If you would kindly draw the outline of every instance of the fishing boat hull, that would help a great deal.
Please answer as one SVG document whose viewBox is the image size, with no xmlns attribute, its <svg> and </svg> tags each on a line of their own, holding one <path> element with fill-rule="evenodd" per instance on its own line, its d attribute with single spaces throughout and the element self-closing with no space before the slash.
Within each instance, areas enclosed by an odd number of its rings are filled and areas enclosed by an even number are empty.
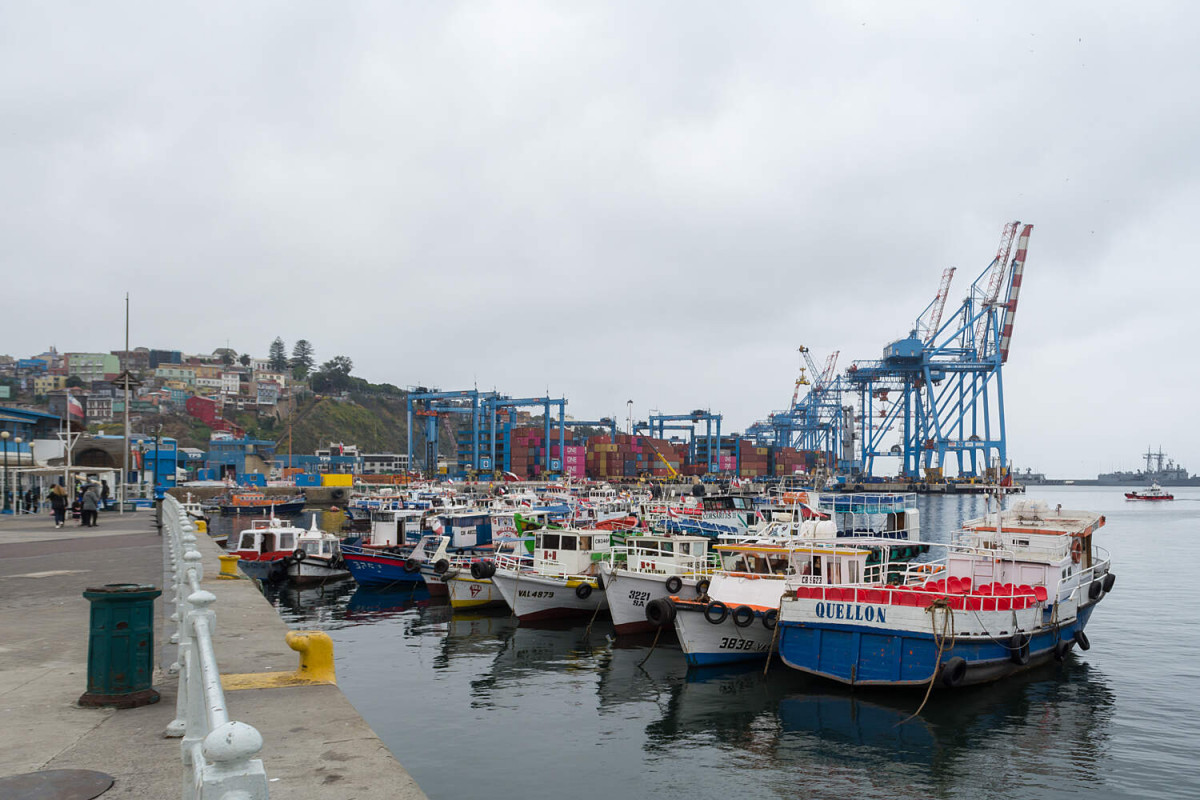
<svg viewBox="0 0 1200 800">
<path fill-rule="evenodd" d="M 515 616 L 523 622 L 586 616 L 590 616 L 607 608 L 606 592 L 593 580 L 585 581 L 548 577 L 498 568 L 491 578 L 493 584 Z"/>
<path fill-rule="evenodd" d="M 351 575 L 350 571 L 343 566 L 338 566 L 334 560 L 310 556 L 301 561 L 290 560 L 286 568 L 286 576 L 289 581 L 298 584 L 307 584 L 328 583 L 349 579 Z"/>
<path fill-rule="evenodd" d="M 438 572 L 438 563 L 430 563 L 426 561 L 420 565 L 420 575 L 432 597 L 444 597 L 448 596 L 448 589 L 445 579 L 445 570 Z"/>
<path fill-rule="evenodd" d="M 1095 607 L 1095 601 L 1077 609 L 1066 622 L 1049 625 L 1051 613 L 1039 606 L 1021 611 L 955 611 L 952 625 L 943 626 L 940 617 L 924 608 L 916 608 L 798 599 L 785 602 L 777 649 L 787 666 L 815 676 L 854 686 L 926 687 L 932 679 L 937 687 L 950 688 L 991 682 L 1064 656 L 1075 645 L 1088 640 L 1081 634 Z"/>
<path fill-rule="evenodd" d="M 490 578 L 482 579 L 474 579 L 470 574 L 460 570 L 454 575 L 447 575 L 444 582 L 452 608 L 456 610 L 477 609 L 492 607 L 506 607 L 505 600 Z"/>
<path fill-rule="evenodd" d="M 249 578 L 262 581 L 275 581 L 286 577 L 286 571 L 290 554 L 281 554 L 276 556 L 268 555 L 257 558 L 250 558 L 244 555 L 238 560 L 238 569 Z"/>
<path fill-rule="evenodd" d="M 1161 501 L 1174 500 L 1174 496 L 1171 494 L 1153 495 L 1146 495 L 1135 492 L 1126 492 L 1124 497 L 1128 500 L 1153 501 Z"/>
<path fill-rule="evenodd" d="M 769 620 L 765 622 L 762 611 L 755 611 L 748 624 L 738 624 L 746 619 L 744 613 L 736 617 L 727 606 L 724 615 L 710 609 L 710 604 L 697 601 L 682 601 L 673 597 L 675 631 L 690 667 L 702 667 L 750 661 L 762 661 L 770 653 L 774 631 Z"/>
<path fill-rule="evenodd" d="M 303 510 L 305 501 L 300 499 L 295 501 L 272 504 L 256 505 L 241 505 L 221 504 L 220 509 L 222 515 L 233 516 L 259 516 L 273 513 L 277 516 L 299 515 Z"/>
<path fill-rule="evenodd" d="M 357 548 L 343 548 L 342 556 L 349 573 L 360 586 L 369 587 L 380 587 L 423 583 L 419 564 L 410 567 L 408 558 L 381 552 L 375 553 Z"/>
<path fill-rule="evenodd" d="M 613 568 L 607 561 L 599 566 L 604 580 L 609 611 L 616 635 L 630 635 L 655 631 L 657 626 L 647 619 L 646 606 L 654 600 L 667 598 L 673 594 L 693 595 L 698 579 L 651 573 L 641 573 L 619 568 Z M 675 578 L 679 583 L 674 593 L 668 586 L 669 578 Z"/>
</svg>

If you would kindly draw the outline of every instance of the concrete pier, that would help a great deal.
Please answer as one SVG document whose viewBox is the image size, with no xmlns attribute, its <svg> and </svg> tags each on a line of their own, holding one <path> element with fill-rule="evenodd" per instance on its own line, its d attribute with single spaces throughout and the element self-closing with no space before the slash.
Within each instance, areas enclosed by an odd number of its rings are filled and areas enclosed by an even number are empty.
<svg viewBox="0 0 1200 800">
<path fill-rule="evenodd" d="M 165 670 L 175 656 L 165 626 L 166 596 L 157 600 L 155 644 L 159 655 L 153 684 L 163 697 L 157 704 L 126 710 L 81 708 L 75 701 L 86 688 L 89 604 L 81 595 L 87 586 L 135 582 L 164 586 L 164 549 L 151 512 L 126 513 L 104 512 L 97 528 L 81 528 L 73 520 L 57 530 L 47 515 L 1 516 L 0 527 L 0 720 L 0 777 L 51 769 L 91 769 L 110 774 L 117 780 L 104 798 L 180 798 L 183 775 L 179 740 L 162 737 L 175 712 L 176 678 Z M 228 691 L 230 716 L 257 728 L 266 742 L 261 754 L 273 798 L 424 800 L 425 795 L 335 685 Z M 287 627 L 250 580 L 217 580 L 219 547 L 200 536 L 205 572 L 204 588 L 217 596 L 215 650 L 222 674 L 296 670 L 299 656 L 284 643 Z"/>
</svg>

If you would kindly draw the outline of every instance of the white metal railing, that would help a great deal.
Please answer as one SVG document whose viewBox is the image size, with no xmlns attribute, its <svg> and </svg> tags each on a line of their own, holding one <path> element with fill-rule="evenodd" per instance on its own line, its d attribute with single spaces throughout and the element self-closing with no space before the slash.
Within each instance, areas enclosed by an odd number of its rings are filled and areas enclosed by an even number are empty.
<svg viewBox="0 0 1200 800">
<path fill-rule="evenodd" d="M 185 770 L 182 795 L 185 800 L 265 800 L 268 796 L 267 778 L 261 759 L 254 757 L 262 750 L 263 738 L 255 728 L 229 718 L 212 639 L 215 628 L 214 595 L 200 587 L 203 576 L 203 557 L 196 548 L 195 528 L 176 499 L 168 495 L 163 499 L 162 516 L 175 609 L 170 618 L 177 626 L 169 641 L 177 646 L 177 658 L 168 670 L 179 675 L 176 715 L 165 731 L 167 737 L 181 738 L 181 755 Z"/>
</svg>

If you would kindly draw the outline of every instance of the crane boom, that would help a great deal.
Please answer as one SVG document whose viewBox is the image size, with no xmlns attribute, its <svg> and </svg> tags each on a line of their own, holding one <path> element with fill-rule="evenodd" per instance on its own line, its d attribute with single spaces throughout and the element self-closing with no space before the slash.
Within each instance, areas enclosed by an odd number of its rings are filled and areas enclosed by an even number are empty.
<svg viewBox="0 0 1200 800">
<path fill-rule="evenodd" d="M 1023 270 L 1027 252 L 1028 241 L 1033 225 L 1028 223 L 1023 229 L 1017 247 L 1017 252 L 1013 259 L 1010 280 L 1000 329 L 1001 333 L 1000 348 L 1001 363 L 1006 363 L 1011 342 L 1013 324 L 1023 276 Z"/>
<path fill-rule="evenodd" d="M 950 285 L 956 270 L 956 267 L 949 267 L 944 270 L 934 303 L 930 310 L 930 318 L 925 343 L 930 342 L 939 329 Z"/>
<path fill-rule="evenodd" d="M 1004 277 L 1008 269 L 1008 260 L 1017 230 L 1020 225 L 1018 220 L 1005 225 L 1001 237 L 996 256 L 992 263 L 988 286 L 984 295 L 980 300 L 979 310 L 984 310 L 990 306 L 994 306 L 997 302 Z M 976 345 L 982 352 L 988 321 L 989 315 L 985 313 L 980 316 L 976 332 Z"/>
</svg>

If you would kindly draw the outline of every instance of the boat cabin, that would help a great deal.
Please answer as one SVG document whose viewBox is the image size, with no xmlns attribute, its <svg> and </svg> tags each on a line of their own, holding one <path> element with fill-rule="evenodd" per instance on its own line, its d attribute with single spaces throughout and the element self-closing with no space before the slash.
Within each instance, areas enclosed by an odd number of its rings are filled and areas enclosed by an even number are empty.
<svg viewBox="0 0 1200 800">
<path fill-rule="evenodd" d="M 801 547 L 759 544 L 755 545 L 720 545 L 716 548 L 724 571 L 746 577 L 760 576 L 787 579 L 792 583 L 813 585 L 824 584 L 857 583 L 862 582 L 867 573 L 867 560 L 870 554 L 870 549 L 812 545 Z"/>
<path fill-rule="evenodd" d="M 395 546 L 413 542 L 421 537 L 424 512 L 413 509 L 391 508 L 371 510 L 370 517 L 371 522 L 370 541 L 373 546 Z"/>
<path fill-rule="evenodd" d="M 758 518 L 752 498 L 739 495 L 713 495 L 701 497 L 701 503 L 705 519 L 714 519 L 731 518 L 748 527 L 754 525 Z"/>
<path fill-rule="evenodd" d="M 254 520 L 251 528 L 243 531 L 238 538 L 236 550 L 232 551 L 246 560 L 255 560 L 269 553 L 291 553 L 297 548 L 296 538 L 301 529 L 282 525 L 280 520 L 271 518 Z"/>
<path fill-rule="evenodd" d="M 490 545 L 493 538 L 491 516 L 487 511 L 472 511 L 470 512 L 448 513 L 437 515 L 442 527 L 441 533 L 450 538 L 449 547 L 454 548 L 466 548 Z"/>
<path fill-rule="evenodd" d="M 679 575 L 703 572 L 708 564 L 710 538 L 697 536 L 667 536 L 651 534 L 626 536 L 624 548 L 613 548 L 614 557 L 620 555 L 620 550 L 624 550 L 627 570 L 644 573 Z"/>
<path fill-rule="evenodd" d="M 575 529 L 565 530 L 540 530 L 535 533 L 534 552 L 534 569 L 540 573 L 547 575 L 573 575 L 590 574 L 595 560 L 608 555 L 611 549 L 611 533 L 607 531 Z"/>
</svg>

